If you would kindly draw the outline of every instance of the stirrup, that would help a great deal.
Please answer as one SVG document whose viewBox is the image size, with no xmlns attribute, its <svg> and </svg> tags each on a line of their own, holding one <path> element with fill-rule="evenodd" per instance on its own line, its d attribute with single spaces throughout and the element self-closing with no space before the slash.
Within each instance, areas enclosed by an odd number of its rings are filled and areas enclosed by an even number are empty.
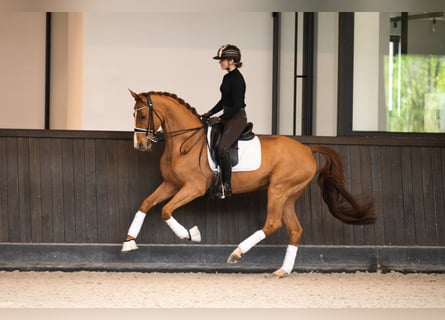
<svg viewBox="0 0 445 320">
<path fill-rule="evenodd" d="M 226 183 L 225 184 L 221 184 L 221 188 L 219 192 L 215 195 L 220 199 L 225 199 L 226 197 L 230 197 L 232 194 L 231 189 L 231 185 Z"/>
</svg>

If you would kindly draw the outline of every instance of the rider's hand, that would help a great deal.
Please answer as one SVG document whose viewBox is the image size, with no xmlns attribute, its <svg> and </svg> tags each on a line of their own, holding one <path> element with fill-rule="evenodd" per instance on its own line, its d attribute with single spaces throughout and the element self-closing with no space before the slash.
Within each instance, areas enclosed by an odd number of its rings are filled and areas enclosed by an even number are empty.
<svg viewBox="0 0 445 320">
<path fill-rule="evenodd" d="M 212 126 L 220 122 L 220 118 L 218 117 L 213 117 L 209 119 L 208 122 L 209 125 Z"/>
<path fill-rule="evenodd" d="M 200 116 L 202 120 L 203 120 L 207 121 L 210 117 L 212 115 L 208 112 L 205 113 Z"/>
</svg>

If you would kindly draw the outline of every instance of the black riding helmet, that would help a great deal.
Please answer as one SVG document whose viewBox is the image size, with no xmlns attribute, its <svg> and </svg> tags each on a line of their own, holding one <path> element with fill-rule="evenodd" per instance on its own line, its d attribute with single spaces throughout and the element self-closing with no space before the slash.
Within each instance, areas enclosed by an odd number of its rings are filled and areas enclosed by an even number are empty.
<svg viewBox="0 0 445 320">
<path fill-rule="evenodd" d="M 239 48 L 234 45 L 227 44 L 220 47 L 217 52 L 217 55 L 213 57 L 213 59 L 220 60 L 226 59 L 228 60 L 233 59 L 235 63 L 240 63 L 241 59 L 241 53 L 239 49 Z"/>
</svg>

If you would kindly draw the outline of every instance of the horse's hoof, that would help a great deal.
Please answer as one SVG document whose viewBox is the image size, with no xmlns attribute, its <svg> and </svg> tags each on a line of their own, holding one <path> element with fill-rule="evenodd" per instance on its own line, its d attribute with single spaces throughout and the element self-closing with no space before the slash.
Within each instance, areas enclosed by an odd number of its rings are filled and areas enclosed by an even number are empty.
<svg viewBox="0 0 445 320">
<path fill-rule="evenodd" d="M 193 226 L 189 231 L 190 237 L 190 241 L 197 242 L 201 242 L 201 235 L 199 230 L 197 226 Z"/>
<path fill-rule="evenodd" d="M 238 246 L 230 255 L 227 260 L 227 263 L 233 264 L 236 263 L 241 260 L 242 256 L 242 253 L 240 248 Z"/>
<path fill-rule="evenodd" d="M 281 268 L 272 273 L 273 277 L 278 278 L 278 279 L 281 278 L 288 276 L 288 273 L 282 269 Z"/>
<path fill-rule="evenodd" d="M 124 241 L 123 244 L 121 251 L 122 252 L 127 252 L 131 251 L 136 250 L 138 249 L 138 245 L 137 247 L 135 240 L 126 240 L 128 241 Z"/>
</svg>

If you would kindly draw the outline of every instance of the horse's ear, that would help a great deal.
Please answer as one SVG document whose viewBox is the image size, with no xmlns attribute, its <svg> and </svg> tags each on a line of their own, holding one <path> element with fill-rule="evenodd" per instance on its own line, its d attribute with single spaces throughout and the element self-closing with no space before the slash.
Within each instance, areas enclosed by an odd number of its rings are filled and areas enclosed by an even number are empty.
<svg viewBox="0 0 445 320">
<path fill-rule="evenodd" d="M 141 100 L 141 99 L 138 94 L 133 91 L 130 89 L 128 89 L 130 93 L 133 97 L 135 100 Z"/>
</svg>

